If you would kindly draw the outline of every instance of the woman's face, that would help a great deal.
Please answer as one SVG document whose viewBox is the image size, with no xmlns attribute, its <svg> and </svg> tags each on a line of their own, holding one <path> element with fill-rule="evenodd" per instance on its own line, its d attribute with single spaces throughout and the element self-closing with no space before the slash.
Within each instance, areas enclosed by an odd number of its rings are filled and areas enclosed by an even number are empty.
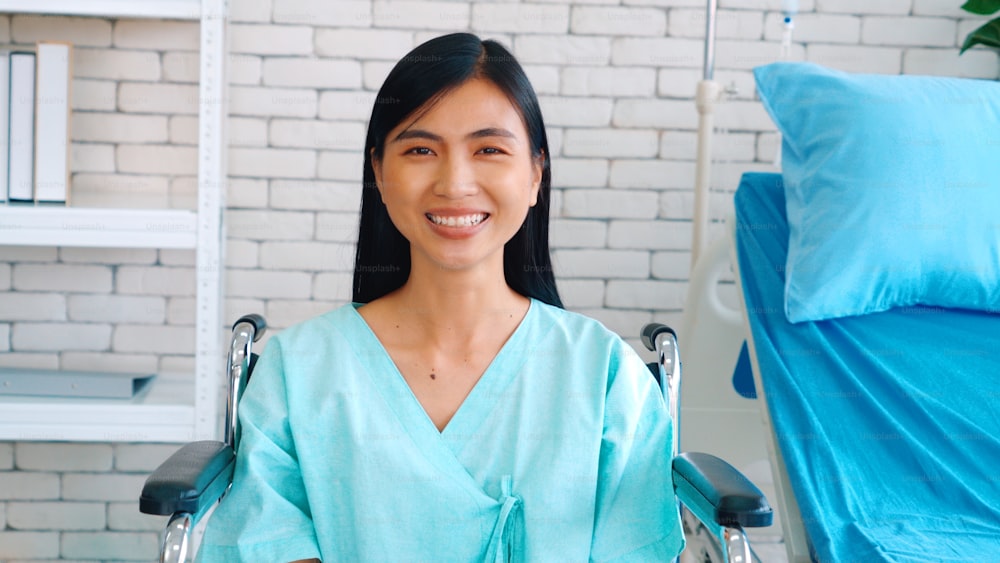
<svg viewBox="0 0 1000 563">
<path fill-rule="evenodd" d="M 503 247 L 520 228 L 530 207 L 536 203 L 542 172 L 542 157 L 533 158 L 528 134 L 518 111 L 499 88 L 487 80 L 472 79 L 450 92 L 426 111 L 418 110 L 416 119 L 408 118 L 387 135 L 381 160 L 373 160 L 374 173 L 382 199 L 395 226 L 410 243 L 411 260 L 415 272 L 422 262 L 449 270 L 490 267 L 502 269 Z"/>
</svg>

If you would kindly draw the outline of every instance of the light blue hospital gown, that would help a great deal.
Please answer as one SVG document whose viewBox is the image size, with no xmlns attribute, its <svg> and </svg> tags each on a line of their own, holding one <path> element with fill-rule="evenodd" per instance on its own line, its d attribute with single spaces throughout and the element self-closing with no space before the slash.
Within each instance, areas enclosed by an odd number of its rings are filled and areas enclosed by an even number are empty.
<svg viewBox="0 0 1000 563">
<path fill-rule="evenodd" d="M 280 562 L 313 557 L 331 562 L 639 562 L 670 561 L 684 544 L 671 479 L 671 423 L 661 395 L 642 360 L 627 344 L 596 321 L 533 300 L 525 317 L 442 432 L 438 431 L 373 333 L 351 304 L 286 330 L 269 340 L 240 405 L 242 435 L 233 487 L 210 519 L 199 555 L 199 562 Z"/>
</svg>

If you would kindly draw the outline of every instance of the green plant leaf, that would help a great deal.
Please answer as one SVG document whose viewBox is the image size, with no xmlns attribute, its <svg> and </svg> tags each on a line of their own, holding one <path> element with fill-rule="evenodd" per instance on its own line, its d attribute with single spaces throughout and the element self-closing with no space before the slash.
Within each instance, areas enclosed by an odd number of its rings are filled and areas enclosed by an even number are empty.
<svg viewBox="0 0 1000 563">
<path fill-rule="evenodd" d="M 971 13 L 982 15 L 990 15 L 1000 10 L 1000 0 L 967 0 L 961 7 L 961 9 Z"/>
<path fill-rule="evenodd" d="M 996 18 L 977 29 L 968 35 L 960 51 L 960 55 L 968 49 L 976 45 L 982 45 L 996 48 L 1000 48 L 1000 18 Z"/>
</svg>

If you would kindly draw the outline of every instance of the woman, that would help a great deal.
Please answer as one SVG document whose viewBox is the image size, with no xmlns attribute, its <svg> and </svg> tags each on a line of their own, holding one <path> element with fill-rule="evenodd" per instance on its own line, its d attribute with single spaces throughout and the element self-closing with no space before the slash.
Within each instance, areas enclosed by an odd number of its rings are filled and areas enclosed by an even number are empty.
<svg viewBox="0 0 1000 563">
<path fill-rule="evenodd" d="M 555 286 L 548 249 L 549 153 L 537 99 L 519 64 L 501 45 L 466 34 L 453 34 L 428 41 L 403 58 L 390 73 L 377 97 L 366 143 L 362 213 L 355 269 L 354 303 L 286 330 L 269 341 L 241 404 L 242 437 L 233 488 L 211 519 L 199 557 L 203 561 L 490 561 L 669 561 L 684 546 L 670 476 L 670 421 L 660 394 L 641 359 L 622 340 L 595 321 L 563 310 Z"/>
</svg>

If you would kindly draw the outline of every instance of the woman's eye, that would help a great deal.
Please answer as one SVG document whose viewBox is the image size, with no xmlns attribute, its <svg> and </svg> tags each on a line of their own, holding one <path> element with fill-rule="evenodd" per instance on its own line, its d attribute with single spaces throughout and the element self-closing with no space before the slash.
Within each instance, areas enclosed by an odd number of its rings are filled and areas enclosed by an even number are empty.
<svg viewBox="0 0 1000 563">
<path fill-rule="evenodd" d="M 406 154 L 425 155 L 429 155 L 433 154 L 429 148 L 425 147 L 414 147 L 406 151 Z"/>
<path fill-rule="evenodd" d="M 502 154 L 501 150 L 495 147 L 485 147 L 479 150 L 480 153 L 491 155 L 498 154 Z"/>
</svg>

